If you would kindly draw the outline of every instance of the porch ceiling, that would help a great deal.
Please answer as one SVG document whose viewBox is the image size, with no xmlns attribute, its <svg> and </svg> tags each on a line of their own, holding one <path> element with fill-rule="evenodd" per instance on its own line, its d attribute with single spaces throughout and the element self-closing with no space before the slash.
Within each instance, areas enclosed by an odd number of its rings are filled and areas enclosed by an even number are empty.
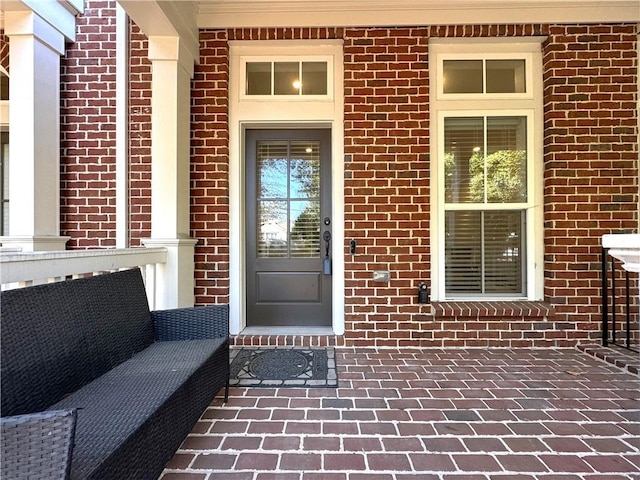
<svg viewBox="0 0 640 480">
<path fill-rule="evenodd" d="M 368 26 L 405 25 L 538 23 L 557 22 L 567 23 L 640 22 L 640 11 L 637 0 L 458 0 L 454 2 L 447 0 L 358 0 L 199 0 L 197 20 L 199 28 L 310 26 Z"/>
<path fill-rule="evenodd" d="M 356 26 L 488 24 L 539 23 L 589 23 L 612 22 L 640 22 L 640 11 L 637 0 L 455 0 L 396 0 L 392 2 L 385 0 L 195 0 L 191 1 L 147 0 L 118 0 L 130 14 L 140 9 L 147 24 L 154 23 L 157 30 L 165 21 L 161 19 L 156 22 L 154 13 L 185 12 L 188 18 L 195 14 L 197 28 L 301 27 L 323 26 L 327 27 Z"/>
<path fill-rule="evenodd" d="M 193 36 L 196 30 L 206 28 L 294 27 L 386 26 L 482 24 L 559 23 L 592 23 L 617 22 L 640 23 L 640 10 L 637 0 L 398 0 L 391 2 L 384 0 L 117 0 L 147 35 L 172 36 L 177 34 L 195 44 Z M 37 9 L 44 5 L 57 5 L 74 12 L 82 10 L 83 0 L 62 0 L 47 2 L 28 0 L 4 0 L 0 5 L 0 27 L 4 24 L 4 11 Z"/>
</svg>

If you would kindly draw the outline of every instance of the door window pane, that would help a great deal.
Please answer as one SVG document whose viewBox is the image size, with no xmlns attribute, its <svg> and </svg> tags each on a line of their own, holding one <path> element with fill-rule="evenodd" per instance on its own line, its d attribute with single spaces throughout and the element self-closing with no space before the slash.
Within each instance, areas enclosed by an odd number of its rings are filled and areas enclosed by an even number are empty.
<svg viewBox="0 0 640 480">
<path fill-rule="evenodd" d="M 287 189 L 288 165 L 288 146 L 286 142 L 263 142 L 258 145 L 258 154 L 257 165 L 258 175 L 257 179 L 258 183 L 258 198 L 286 198 L 288 194 Z"/>
<path fill-rule="evenodd" d="M 320 166 L 319 159 L 319 142 L 292 142 L 291 147 L 291 198 L 315 198 L 319 197 Z"/>
<path fill-rule="evenodd" d="M 246 65 L 246 94 L 251 95 L 271 95 L 271 62 L 248 62 Z"/>
<path fill-rule="evenodd" d="M 526 93 L 525 64 L 525 60 L 521 59 L 515 60 L 487 60 L 486 65 L 486 93 Z"/>
<path fill-rule="evenodd" d="M 447 94 L 474 93 L 483 93 L 483 60 L 443 60 L 443 92 Z"/>
<path fill-rule="evenodd" d="M 290 147 L 291 154 L 290 169 L 291 226 L 291 257 L 317 258 L 319 254 L 320 242 L 320 179 L 319 142 L 291 142 Z M 309 199 L 306 201 L 296 201 L 292 199 Z"/>
<path fill-rule="evenodd" d="M 301 83 L 299 73 L 299 62 L 274 62 L 274 95 L 299 95 Z"/>
<path fill-rule="evenodd" d="M 285 141 L 264 141 L 257 144 L 257 224 L 259 229 L 257 258 L 320 258 L 320 162 L 319 142 Z"/>
<path fill-rule="evenodd" d="M 290 235 L 291 241 L 291 257 L 300 258 L 318 258 L 320 254 L 320 204 L 318 200 L 312 201 L 291 201 L 291 231 Z"/>
<path fill-rule="evenodd" d="M 288 256 L 288 240 L 287 209 L 288 205 L 286 201 L 273 201 L 263 200 L 258 202 L 258 250 L 257 254 L 258 258 L 283 258 Z"/>
</svg>

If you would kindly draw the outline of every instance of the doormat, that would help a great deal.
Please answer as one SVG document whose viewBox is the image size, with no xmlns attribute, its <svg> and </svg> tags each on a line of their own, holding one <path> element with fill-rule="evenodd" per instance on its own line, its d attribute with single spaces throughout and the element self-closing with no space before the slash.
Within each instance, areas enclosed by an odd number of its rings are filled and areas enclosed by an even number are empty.
<svg viewBox="0 0 640 480">
<path fill-rule="evenodd" d="M 303 388 L 318 387 L 338 387 L 338 382 L 335 355 L 334 349 L 328 348 L 314 349 L 258 348 L 239 348 L 230 350 L 230 385 L 244 387 L 269 387 L 273 388 L 286 387 L 299 387 Z"/>
</svg>

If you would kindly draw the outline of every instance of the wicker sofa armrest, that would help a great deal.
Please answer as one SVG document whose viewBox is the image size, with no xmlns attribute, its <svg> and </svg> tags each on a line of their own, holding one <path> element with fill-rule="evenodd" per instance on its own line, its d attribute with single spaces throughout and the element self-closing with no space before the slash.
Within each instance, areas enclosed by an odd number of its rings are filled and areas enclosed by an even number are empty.
<svg viewBox="0 0 640 480">
<path fill-rule="evenodd" d="M 198 307 L 151 311 L 157 341 L 189 340 L 213 338 L 227 338 L 229 334 L 229 305 L 215 305 Z"/>
<path fill-rule="evenodd" d="M 0 419 L 1 452 L 0 477 L 8 479 L 29 479 L 33 478 L 62 479 L 69 478 L 76 423 L 76 409 L 71 410 L 57 410 L 21 415 L 4 417 Z"/>
</svg>

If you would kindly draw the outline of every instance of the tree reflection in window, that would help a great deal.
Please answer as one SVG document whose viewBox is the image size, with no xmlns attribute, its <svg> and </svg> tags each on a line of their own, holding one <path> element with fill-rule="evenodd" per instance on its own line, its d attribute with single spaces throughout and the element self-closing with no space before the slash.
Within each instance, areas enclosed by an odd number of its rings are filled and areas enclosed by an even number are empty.
<svg viewBox="0 0 640 480">
<path fill-rule="evenodd" d="M 285 141 L 276 142 L 266 141 L 258 143 L 258 223 L 259 227 L 258 244 L 258 258 L 318 258 L 320 249 L 320 192 L 319 142 Z"/>
</svg>

